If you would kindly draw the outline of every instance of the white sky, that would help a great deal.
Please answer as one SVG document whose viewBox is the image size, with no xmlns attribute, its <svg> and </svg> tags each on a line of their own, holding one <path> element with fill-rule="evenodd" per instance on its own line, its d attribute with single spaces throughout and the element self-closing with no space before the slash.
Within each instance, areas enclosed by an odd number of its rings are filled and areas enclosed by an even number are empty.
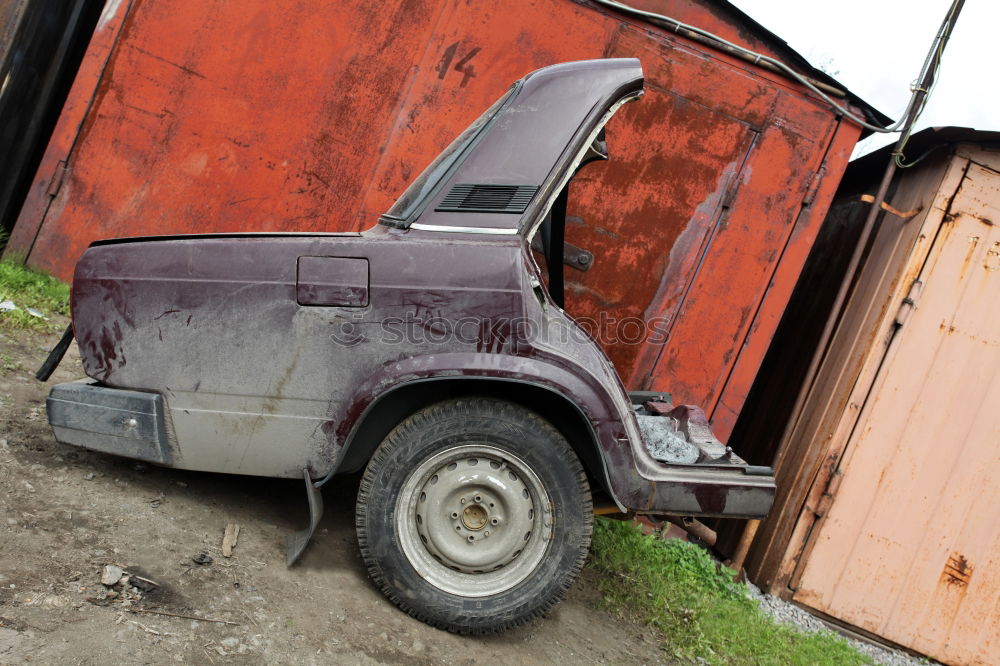
<svg viewBox="0 0 1000 666">
<path fill-rule="evenodd" d="M 730 0 L 733 4 L 784 40 L 814 65 L 822 68 L 860 97 L 895 120 L 903 111 L 910 95 L 909 84 L 917 78 L 932 39 L 951 4 L 951 0 L 844 0 L 822 3 L 805 0 Z M 1000 38 L 1000 3 L 996 0 L 967 0 L 945 52 L 936 86 L 915 130 L 933 126 L 962 126 L 985 130 L 1000 130 L 1000 68 L 991 54 Z M 879 134 L 862 141 L 854 155 L 863 154 L 895 141 L 897 134 Z"/>
</svg>

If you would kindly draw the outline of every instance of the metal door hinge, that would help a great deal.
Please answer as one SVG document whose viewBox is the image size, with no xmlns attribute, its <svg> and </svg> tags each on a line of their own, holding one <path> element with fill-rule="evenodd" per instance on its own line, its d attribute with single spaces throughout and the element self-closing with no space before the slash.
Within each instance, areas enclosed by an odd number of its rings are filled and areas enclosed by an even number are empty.
<svg viewBox="0 0 1000 666">
<path fill-rule="evenodd" d="M 896 315 L 894 322 L 897 327 L 904 326 L 916 304 L 922 292 L 923 284 L 922 280 L 916 279 L 911 285 L 907 295 L 903 300 Z"/>
<path fill-rule="evenodd" d="M 68 163 L 64 160 L 60 160 L 57 164 L 49 183 L 47 191 L 48 196 L 54 198 L 57 194 L 62 185 L 66 173 L 68 169 Z"/>
<path fill-rule="evenodd" d="M 577 270 L 585 272 L 591 268 L 594 262 L 594 255 L 590 252 L 569 243 L 564 243 L 563 262 L 566 265 Z M 536 234 L 531 243 L 531 249 L 543 254 L 542 240 L 540 234 Z"/>
<path fill-rule="evenodd" d="M 823 492 L 820 497 L 814 510 L 814 514 L 819 518 L 823 517 L 828 512 L 841 483 L 843 476 L 838 466 L 830 474 Z"/>
<path fill-rule="evenodd" d="M 802 207 L 804 208 L 810 206 L 814 200 L 820 185 L 824 178 L 826 173 L 826 161 L 824 161 L 811 180 L 808 187 L 802 202 Z"/>
</svg>

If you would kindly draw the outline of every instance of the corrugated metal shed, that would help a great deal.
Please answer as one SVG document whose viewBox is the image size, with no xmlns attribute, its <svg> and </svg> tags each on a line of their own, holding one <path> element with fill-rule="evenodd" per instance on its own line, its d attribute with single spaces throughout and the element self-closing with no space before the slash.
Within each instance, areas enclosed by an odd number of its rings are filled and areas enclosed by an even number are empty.
<svg viewBox="0 0 1000 666">
<path fill-rule="evenodd" d="M 746 565 L 752 579 L 772 591 L 867 632 L 949 663 L 988 664 L 1000 662 L 1000 520 L 995 509 L 1000 500 L 1000 410 L 1000 323 L 996 306 L 1000 299 L 1000 134 L 950 128 L 915 134 L 906 154 L 924 159 L 914 167 L 897 173 L 888 200 L 896 212 L 883 211 L 877 232 L 805 405 L 787 439 L 780 441 L 774 458 L 780 487 L 774 510 L 758 531 Z M 888 147 L 850 167 L 819 246 L 835 246 L 851 227 L 840 223 L 865 214 L 859 195 L 875 188 L 889 151 Z M 775 345 L 796 335 L 794 323 L 803 313 L 794 300 Z M 797 332 L 804 348 L 815 333 L 800 325 Z M 806 278 L 822 269 L 811 259 Z M 736 438 L 752 432 L 741 423 Z"/>
<path fill-rule="evenodd" d="M 624 109 L 608 125 L 612 162 L 589 167 L 572 193 L 567 241 L 597 255 L 591 270 L 569 276 L 567 310 L 594 323 L 603 344 L 629 387 L 672 391 L 678 401 L 703 404 L 723 440 L 729 435 L 860 130 L 796 83 L 771 71 L 596 4 L 566 0 L 523 0 L 494 4 L 441 0 L 394 0 L 386 3 L 222 2 L 144 0 L 120 4 L 106 12 L 9 244 L 32 264 L 66 278 L 88 242 L 101 237 L 244 230 L 355 230 L 369 227 L 428 161 L 514 80 L 536 68 L 556 62 L 599 57 L 639 56 L 648 78 L 645 99 Z M 650 0 L 636 3 L 794 63 L 809 75 L 822 78 L 781 42 L 726 3 Z"/>
</svg>

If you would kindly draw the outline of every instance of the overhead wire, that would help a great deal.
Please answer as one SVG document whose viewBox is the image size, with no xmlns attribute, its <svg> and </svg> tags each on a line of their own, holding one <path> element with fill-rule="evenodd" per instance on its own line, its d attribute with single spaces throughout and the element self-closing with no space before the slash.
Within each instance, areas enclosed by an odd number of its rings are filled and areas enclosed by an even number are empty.
<svg viewBox="0 0 1000 666">
<path fill-rule="evenodd" d="M 954 2 L 941 25 L 923 66 L 921 78 L 911 84 L 911 91 L 914 97 L 919 96 L 921 92 L 925 93 L 920 100 L 920 106 L 914 114 L 913 119 L 903 131 L 892 154 L 895 165 L 899 168 L 908 168 L 914 166 L 926 157 L 926 153 L 918 158 L 907 163 L 903 152 L 909 140 L 913 128 L 917 119 L 923 111 L 931 94 L 936 87 L 938 80 L 937 74 L 940 67 L 945 46 L 962 3 Z M 930 75 L 930 84 L 926 90 L 921 87 L 919 82 L 928 71 Z"/>
<path fill-rule="evenodd" d="M 898 120 L 886 127 L 873 124 L 838 103 L 815 83 L 779 60 L 757 52 L 729 41 L 708 31 L 682 22 L 674 18 L 648 11 L 638 9 L 614 0 L 590 0 L 596 4 L 662 24 L 678 33 L 687 32 L 713 41 L 729 50 L 738 52 L 755 64 L 765 63 L 787 75 L 807 88 L 842 115 L 872 132 L 885 133 L 905 132 L 907 138 L 919 114 L 924 110 L 929 92 L 911 84 L 911 96 L 905 109 Z M 954 4 L 941 26 L 927 55 L 917 81 L 924 80 L 931 69 L 934 82 L 946 41 L 956 16 Z M 919 107 L 914 114 L 910 113 L 919 99 Z"/>
</svg>

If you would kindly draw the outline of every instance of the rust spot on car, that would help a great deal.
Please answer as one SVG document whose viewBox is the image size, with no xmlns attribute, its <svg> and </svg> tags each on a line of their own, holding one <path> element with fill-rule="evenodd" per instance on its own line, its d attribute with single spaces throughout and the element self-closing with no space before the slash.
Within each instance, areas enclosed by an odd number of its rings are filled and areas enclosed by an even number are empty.
<svg viewBox="0 0 1000 666">
<path fill-rule="evenodd" d="M 706 484 L 698 486 L 694 490 L 694 495 L 702 511 L 707 514 L 719 514 L 723 513 L 726 505 L 727 492 L 715 485 Z"/>
</svg>

